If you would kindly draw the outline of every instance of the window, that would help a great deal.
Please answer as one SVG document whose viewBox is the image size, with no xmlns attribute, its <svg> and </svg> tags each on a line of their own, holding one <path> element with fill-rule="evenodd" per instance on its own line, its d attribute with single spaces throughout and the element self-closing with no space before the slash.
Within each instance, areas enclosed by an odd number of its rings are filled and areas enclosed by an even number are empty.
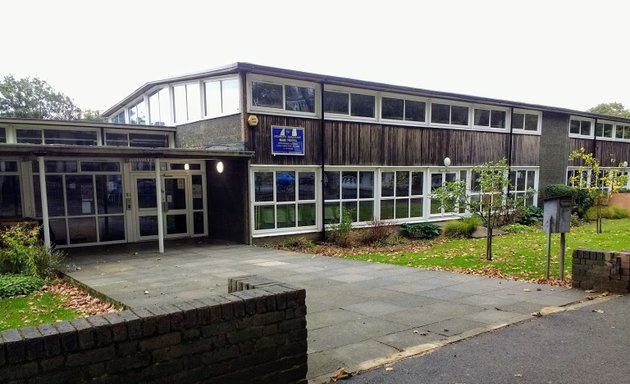
<svg viewBox="0 0 630 384">
<path fill-rule="evenodd" d="M 39 144 L 43 144 L 42 131 L 38 129 L 16 129 L 17 144 L 18 143 Z"/>
<path fill-rule="evenodd" d="M 144 100 L 131 107 L 129 109 L 128 107 L 129 124 L 147 124 L 146 111 L 146 106 Z"/>
<path fill-rule="evenodd" d="M 325 91 L 324 100 L 324 112 L 328 113 L 348 115 L 358 117 L 375 118 L 375 107 L 376 97 L 372 95 L 340 91 Z"/>
<path fill-rule="evenodd" d="M 110 119 L 110 122 L 116 124 L 125 124 L 125 112 L 123 111 L 121 111 Z"/>
<path fill-rule="evenodd" d="M 380 220 L 393 219 L 402 219 L 423 217 L 423 203 L 424 191 L 423 193 L 424 176 L 424 172 L 408 171 L 405 170 L 401 171 L 386 171 L 381 173 L 381 187 Z"/>
<path fill-rule="evenodd" d="M 439 172 L 437 173 L 431 173 L 430 177 L 431 185 L 431 192 L 445 185 L 446 182 L 453 182 L 457 181 L 458 177 L 458 172 Z M 455 213 L 445 211 L 440 205 L 440 201 L 436 199 L 431 199 L 430 210 L 431 215 L 441 215 Z M 465 174 L 465 171 L 460 172 Z"/>
<path fill-rule="evenodd" d="M 21 195 L 20 178 L 18 172 L 18 161 L 0 160 L 0 218 L 9 218 L 22 217 L 22 208 Z"/>
<path fill-rule="evenodd" d="M 383 97 L 381 101 L 381 118 L 383 119 L 404 121 L 421 122 L 425 122 L 425 117 L 426 103 L 422 101 L 417 101 L 397 98 L 389 97 Z"/>
<path fill-rule="evenodd" d="M 591 137 L 593 136 L 593 130 L 592 132 L 593 124 L 593 119 L 588 119 L 571 116 L 570 120 L 569 133 L 570 136 L 574 136 Z"/>
<path fill-rule="evenodd" d="M 315 84 L 306 82 L 290 81 L 290 80 L 262 77 L 255 77 L 251 82 L 251 99 L 250 104 L 253 110 L 260 109 L 270 111 L 278 111 L 295 112 L 301 114 L 315 115 L 316 110 L 316 89 Z"/>
<path fill-rule="evenodd" d="M 311 171 L 285 170 L 277 170 L 273 171 L 254 171 L 254 230 L 281 229 L 296 229 L 302 227 L 312 227 L 316 225 L 315 180 L 315 172 Z"/>
<path fill-rule="evenodd" d="M 17 143 L 40 144 L 83 145 L 90 146 L 95 146 L 98 142 L 96 130 L 90 131 L 82 130 L 84 131 L 49 129 L 43 130 L 37 129 L 16 129 Z"/>
<path fill-rule="evenodd" d="M 536 189 L 535 176 L 536 172 L 533 170 L 513 170 L 509 173 L 509 177 L 511 184 L 511 189 L 510 191 L 515 197 L 523 199 L 523 205 L 534 205 L 534 190 Z"/>
<path fill-rule="evenodd" d="M 617 124 L 615 127 L 615 138 L 620 139 L 625 139 L 630 140 L 630 125 L 623 125 Z"/>
<path fill-rule="evenodd" d="M 111 132 L 105 131 L 105 145 L 109 146 L 136 147 L 161 148 L 169 148 L 169 133 L 136 133 L 132 132 L 128 133 Z"/>
<path fill-rule="evenodd" d="M 612 138 L 613 138 L 613 123 L 603 122 L 598 122 L 596 125 L 595 134 L 597 137 Z"/>
<path fill-rule="evenodd" d="M 474 126 L 478 127 L 487 128 L 497 128 L 504 129 L 506 126 L 506 121 L 507 111 L 497 109 L 480 107 L 476 107 L 474 110 Z"/>
<path fill-rule="evenodd" d="M 434 102 L 431 105 L 431 123 L 466 126 L 469 125 L 469 109 L 467 106 L 453 105 Z"/>
<path fill-rule="evenodd" d="M 171 110 L 170 97 L 168 88 L 163 88 L 149 96 L 149 112 L 150 110 L 149 122 L 151 125 L 162 126 L 172 123 Z"/>
<path fill-rule="evenodd" d="M 326 224 L 336 224 L 341 222 L 344 214 L 348 215 L 353 222 L 364 222 L 373 220 L 374 216 L 374 187 L 375 183 L 373 171 L 327 171 L 324 175 L 324 187 L 325 211 L 324 220 Z"/>
<path fill-rule="evenodd" d="M 239 111 L 238 80 L 236 79 L 224 79 L 220 80 L 205 81 L 204 85 L 205 97 L 205 115 L 208 117 L 213 117 L 236 113 Z"/>
<path fill-rule="evenodd" d="M 516 132 L 540 132 L 540 126 L 541 116 L 540 112 L 534 111 L 524 110 L 518 109 L 514 109 L 512 115 L 511 128 Z"/>
<path fill-rule="evenodd" d="M 6 143 L 6 132 L 5 128 L 1 127 L 0 128 L 0 143 Z"/>
<path fill-rule="evenodd" d="M 175 112 L 174 121 L 177 123 L 181 123 L 189 121 L 197 120 L 201 118 L 201 103 L 200 84 L 196 82 L 194 83 L 180 84 L 173 87 L 174 106 Z"/>
</svg>

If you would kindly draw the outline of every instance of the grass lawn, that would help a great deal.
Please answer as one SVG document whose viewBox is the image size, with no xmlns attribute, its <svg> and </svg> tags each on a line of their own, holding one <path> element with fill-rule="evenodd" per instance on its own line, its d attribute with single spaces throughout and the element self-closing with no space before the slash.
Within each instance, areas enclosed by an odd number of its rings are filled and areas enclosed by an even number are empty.
<svg viewBox="0 0 630 384">
<path fill-rule="evenodd" d="M 0 299 L 0 331 L 4 330 L 49 323 L 53 323 L 57 320 L 69 320 L 81 317 L 81 314 L 77 311 L 64 306 L 65 299 L 59 294 L 51 292 L 37 292 L 30 295 L 26 296 L 4 298 Z"/>
<path fill-rule="evenodd" d="M 438 240 L 425 249 L 415 250 L 411 247 L 409 251 L 404 249 L 394 252 L 381 252 L 375 247 L 368 252 L 347 254 L 340 257 L 401 265 L 454 271 L 528 280 L 539 280 L 544 278 L 546 266 L 546 247 L 547 235 L 540 230 L 535 232 L 514 234 L 498 236 L 493 239 L 493 261 L 485 261 L 485 251 L 486 239 Z M 596 234 L 594 223 L 571 228 L 571 232 L 566 234 L 565 269 L 565 278 L 570 275 L 572 253 L 574 249 L 583 248 L 618 251 L 623 250 L 630 250 L 630 219 L 603 220 L 603 234 Z M 551 277 L 559 277 L 559 267 L 558 263 L 560 234 L 552 234 L 551 253 Z"/>
</svg>

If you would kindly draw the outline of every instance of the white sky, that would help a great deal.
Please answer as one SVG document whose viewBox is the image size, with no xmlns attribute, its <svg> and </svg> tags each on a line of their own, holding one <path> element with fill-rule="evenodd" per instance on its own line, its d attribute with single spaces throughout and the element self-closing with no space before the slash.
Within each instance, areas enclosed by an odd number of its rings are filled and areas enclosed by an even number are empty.
<svg viewBox="0 0 630 384">
<path fill-rule="evenodd" d="M 452 0 L 413 1 L 391 0 L 341 0 L 291 1 L 269 0 L 170 1 L 120 0 L 3 0 L 0 6 L 2 33 L 0 75 L 39 77 L 73 99 L 81 109 L 105 110 L 146 82 L 226 65 L 239 61 L 356 79 L 583 110 L 604 102 L 620 102 L 630 108 L 629 45 L 630 3 L 622 0 L 530 0 L 526 1 Z"/>
</svg>

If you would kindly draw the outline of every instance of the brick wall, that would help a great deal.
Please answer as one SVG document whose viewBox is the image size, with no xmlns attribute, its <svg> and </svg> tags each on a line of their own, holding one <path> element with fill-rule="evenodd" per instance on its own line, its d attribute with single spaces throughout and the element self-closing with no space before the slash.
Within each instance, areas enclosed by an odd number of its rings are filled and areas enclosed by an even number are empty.
<svg viewBox="0 0 630 384">
<path fill-rule="evenodd" d="M 613 252 L 583 249 L 577 249 L 573 251 L 572 270 L 572 284 L 573 288 L 590 289 L 620 293 L 630 293 L 630 252 Z"/>
<path fill-rule="evenodd" d="M 116 313 L 0 332 L 0 383 L 131 383 L 306 383 L 307 363 L 307 344 L 305 291 L 254 276 L 229 280 L 229 294 L 167 305 L 158 305 L 127 310 Z"/>
</svg>

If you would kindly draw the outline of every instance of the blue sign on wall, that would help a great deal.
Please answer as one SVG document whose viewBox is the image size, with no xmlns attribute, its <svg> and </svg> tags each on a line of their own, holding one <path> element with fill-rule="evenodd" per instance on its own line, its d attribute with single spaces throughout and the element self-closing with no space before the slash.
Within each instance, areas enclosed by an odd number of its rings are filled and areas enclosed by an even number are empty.
<svg viewBox="0 0 630 384">
<path fill-rule="evenodd" d="M 272 132 L 272 155 L 304 155 L 304 128 L 299 127 L 277 126 L 271 126 Z"/>
</svg>

